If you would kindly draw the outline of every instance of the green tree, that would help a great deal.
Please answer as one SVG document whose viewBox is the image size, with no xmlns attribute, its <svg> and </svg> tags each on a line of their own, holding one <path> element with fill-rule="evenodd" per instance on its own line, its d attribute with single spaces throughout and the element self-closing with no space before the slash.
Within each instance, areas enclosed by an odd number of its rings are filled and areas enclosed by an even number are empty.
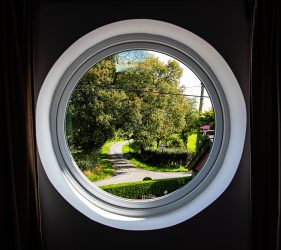
<svg viewBox="0 0 281 250">
<path fill-rule="evenodd" d="M 196 104 L 195 100 L 189 100 L 189 105 L 187 109 L 186 108 L 185 119 L 185 126 L 182 130 L 180 134 L 180 136 L 184 143 L 184 145 L 187 145 L 188 137 L 193 134 L 198 132 L 198 123 L 199 115 L 198 111 L 195 106 Z"/>
<path fill-rule="evenodd" d="M 106 58 L 102 60 L 87 71 L 79 81 L 72 94 L 67 108 L 66 123 L 66 134 L 68 143 L 71 148 L 86 153 L 96 151 L 109 139 L 111 139 L 116 131 L 123 131 L 128 135 L 133 135 L 135 141 L 143 148 L 150 146 L 156 143 L 157 145 L 167 137 L 176 134 L 181 134 L 183 130 L 189 131 L 192 126 L 187 117 L 191 117 L 194 112 L 194 103 L 189 99 L 183 95 L 183 89 L 179 88 L 178 84 L 182 74 L 182 70 L 177 62 L 172 60 L 165 64 L 153 56 L 145 57 L 132 63 L 130 67 L 126 67 L 121 70 L 116 70 L 120 59 L 117 54 Z"/>
<path fill-rule="evenodd" d="M 126 97 L 125 93 L 108 91 L 104 88 L 108 87 L 114 83 L 116 71 L 115 70 L 115 59 L 113 55 L 101 61 L 85 73 L 76 86 L 71 96 L 67 109 L 67 117 L 71 117 L 67 119 L 66 130 L 66 135 L 69 146 L 88 153 L 99 148 L 105 143 L 107 139 L 113 136 L 115 131 L 116 117 L 121 109 L 123 108 L 120 104 Z M 71 126 L 67 125 L 71 122 Z"/>
<path fill-rule="evenodd" d="M 136 99 L 138 102 L 134 109 L 139 119 L 131 122 L 130 127 L 134 136 L 135 141 L 139 143 L 142 148 L 153 145 L 156 141 L 157 147 L 165 138 L 165 137 L 179 132 L 184 128 L 186 123 L 185 119 L 185 115 L 191 103 L 183 94 L 183 90 L 178 85 L 180 78 L 182 74 L 182 70 L 177 62 L 170 60 L 165 66 L 159 59 L 154 57 L 151 57 L 146 60 L 141 62 L 135 67 L 133 67 L 119 74 L 117 80 L 120 85 L 128 90 L 135 90 L 128 94 L 131 100 Z"/>
</svg>

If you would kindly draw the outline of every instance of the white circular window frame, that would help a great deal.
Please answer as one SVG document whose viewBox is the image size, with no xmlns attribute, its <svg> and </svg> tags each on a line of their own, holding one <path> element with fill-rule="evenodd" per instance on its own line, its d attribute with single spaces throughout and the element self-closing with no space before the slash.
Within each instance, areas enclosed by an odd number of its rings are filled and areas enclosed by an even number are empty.
<svg viewBox="0 0 281 250">
<path fill-rule="evenodd" d="M 56 62 L 49 72 L 40 91 L 37 103 L 36 112 L 36 133 L 39 155 L 45 171 L 50 181 L 57 190 L 72 206 L 91 219 L 100 223 L 116 228 L 130 230 L 150 230 L 163 228 L 175 225 L 184 221 L 192 217 L 207 207 L 217 199 L 225 190 L 231 182 L 235 174 L 239 164 L 243 150 L 246 131 L 246 110 L 244 98 L 238 83 L 233 73 L 228 65 L 219 53 L 209 44 L 201 38 L 194 34 L 186 30 L 175 25 L 155 20 L 139 19 L 127 20 L 114 23 L 104 26 L 89 33 L 82 37 L 66 50 Z M 112 37 L 133 33 L 140 33 L 164 36 L 186 45 L 191 48 L 208 64 L 220 83 L 225 95 L 229 107 L 230 128 L 231 126 L 228 145 L 223 162 L 218 172 L 206 189 L 205 189 L 189 202 L 172 211 L 166 213 L 156 214 L 146 217 L 141 217 L 127 216 L 105 210 L 95 205 L 78 192 L 65 176 L 60 166 L 53 147 L 50 123 L 50 114 L 53 97 L 58 84 L 64 73 L 69 67 L 81 54 L 94 45 Z"/>
</svg>

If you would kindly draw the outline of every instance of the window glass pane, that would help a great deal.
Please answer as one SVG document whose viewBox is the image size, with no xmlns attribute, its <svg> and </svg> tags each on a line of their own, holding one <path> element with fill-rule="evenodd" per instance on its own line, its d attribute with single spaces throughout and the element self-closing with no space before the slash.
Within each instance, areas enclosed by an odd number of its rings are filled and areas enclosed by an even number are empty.
<svg viewBox="0 0 281 250">
<path fill-rule="evenodd" d="M 130 199 L 151 199 L 161 197 L 172 193 L 187 184 L 203 167 L 210 153 L 213 144 L 215 125 L 215 116 L 211 100 L 203 82 L 186 66 L 174 58 L 159 52 L 144 50 L 129 50 L 109 56 L 92 66 L 81 78 L 74 89 L 69 99 L 65 121 L 66 140 L 72 156 L 77 166 L 86 177 L 95 185 L 107 192 L 120 197 Z"/>
</svg>

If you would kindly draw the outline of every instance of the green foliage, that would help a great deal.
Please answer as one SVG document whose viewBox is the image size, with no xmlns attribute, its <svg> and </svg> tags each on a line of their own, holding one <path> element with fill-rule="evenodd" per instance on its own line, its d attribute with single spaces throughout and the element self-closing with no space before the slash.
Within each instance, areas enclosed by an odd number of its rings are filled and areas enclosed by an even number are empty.
<svg viewBox="0 0 281 250">
<path fill-rule="evenodd" d="M 105 143 L 102 147 L 100 151 L 100 154 L 105 158 L 110 159 L 108 158 L 109 156 L 109 151 L 112 145 L 113 145 L 118 142 L 122 141 L 122 139 L 118 138 L 114 139 L 116 140 L 110 140 Z"/>
<path fill-rule="evenodd" d="M 215 116 L 214 111 L 215 110 L 211 109 L 210 110 L 203 112 L 199 115 L 197 123 L 199 125 L 197 125 L 198 127 L 206 125 L 210 125 L 210 129 L 214 129 L 215 127 Z"/>
<path fill-rule="evenodd" d="M 107 140 L 113 137 L 115 130 L 115 126 L 111 126 L 116 123 L 116 116 L 122 108 L 120 101 L 126 98 L 125 94 L 121 92 L 109 92 L 99 87 L 105 87 L 113 84 L 115 76 L 115 60 L 113 56 L 101 61 L 84 74 L 85 75 L 81 78 L 73 91 L 67 107 L 67 113 L 66 134 L 68 143 L 70 147 L 87 153 L 98 150 Z"/>
<path fill-rule="evenodd" d="M 213 109 L 210 109 L 210 110 L 203 112 L 200 114 L 197 122 L 198 124 L 198 128 L 205 125 L 210 125 L 210 129 L 213 130 L 215 127 L 215 115 Z M 196 149 L 198 150 L 208 139 L 208 134 L 202 133 L 204 132 L 198 130 L 197 136 Z"/>
<path fill-rule="evenodd" d="M 184 143 L 184 145 L 186 145 L 188 140 L 188 137 L 193 134 L 197 132 L 199 128 L 198 125 L 199 113 L 197 109 L 196 111 L 195 104 L 195 100 L 190 100 L 190 102 L 185 114 L 185 126 L 180 132 L 180 136 Z"/>
<path fill-rule="evenodd" d="M 195 103 L 188 98 L 182 95 L 183 91 L 178 85 L 183 70 L 176 61 L 171 60 L 166 64 L 162 63 L 159 59 L 142 52 L 129 55 L 123 55 L 124 59 L 117 55 L 110 56 L 100 61 L 86 72 L 81 78 L 73 91 L 67 107 L 66 120 L 66 136 L 69 147 L 72 152 L 78 152 L 73 158 L 79 162 L 78 166 L 82 169 L 90 169 L 92 165 L 97 165 L 98 161 L 97 153 L 104 144 L 109 140 L 120 138 L 133 138 L 139 145 L 141 151 L 148 147 L 159 147 L 159 143 L 165 141 L 168 147 L 182 147 L 186 145 L 187 136 L 193 129 L 196 118 Z M 119 71 L 115 68 L 121 59 L 131 66 Z M 126 61 L 128 57 L 133 59 Z"/>
<path fill-rule="evenodd" d="M 105 161 L 101 163 L 103 164 L 96 165 L 95 168 L 88 170 L 84 170 L 83 172 L 84 174 L 89 180 L 93 182 L 101 180 L 109 177 L 113 175 L 115 171 L 110 163 L 106 161 Z"/>
<path fill-rule="evenodd" d="M 117 140 L 108 141 L 103 145 L 99 151 L 91 152 L 89 154 L 85 154 L 85 152 L 76 152 L 72 151 L 72 154 L 75 161 L 78 166 L 83 172 L 87 178 L 91 181 L 98 181 L 109 177 L 113 175 L 115 171 L 112 165 L 109 160 L 109 151 L 111 146 L 117 142 L 121 140 L 119 139 L 115 139 Z"/>
<path fill-rule="evenodd" d="M 72 148 L 71 152 L 74 159 L 76 163 L 80 170 L 84 171 L 88 170 L 92 170 L 100 163 L 99 152 L 93 151 L 92 151 L 87 154 L 80 150 L 80 151 L 73 149 Z"/>
<path fill-rule="evenodd" d="M 178 168 L 187 166 L 190 159 L 190 154 L 185 150 L 174 149 L 172 150 L 164 149 L 163 152 L 160 150 L 148 149 L 146 149 L 138 155 L 134 155 L 134 158 L 139 158 L 142 162 L 149 163 L 155 166 L 166 166 L 166 168 Z"/>
<path fill-rule="evenodd" d="M 164 179 L 156 180 L 151 180 L 136 182 L 117 184 L 101 186 L 100 188 L 107 192 L 117 196 L 129 199 L 141 199 L 148 196 L 159 197 L 173 192 L 180 188 L 190 181 L 192 177 L 183 177 L 179 178 Z"/>
<path fill-rule="evenodd" d="M 139 63 L 137 67 L 133 67 L 119 75 L 118 80 L 121 85 L 128 89 L 141 89 L 133 93 L 127 93 L 131 100 L 135 103 L 134 108 L 134 113 L 137 118 L 130 123 L 130 129 L 134 135 L 134 140 L 138 142 L 141 148 L 152 146 L 154 142 L 158 143 L 167 136 L 179 131 L 185 126 L 185 114 L 191 101 L 182 95 L 175 95 L 167 94 L 165 93 L 179 94 L 184 93 L 182 89 L 178 87 L 179 80 L 182 74 L 182 70 L 177 62 L 173 61 L 169 61 L 166 66 L 156 58 L 153 57 Z"/>
<path fill-rule="evenodd" d="M 184 141 L 182 140 L 178 134 L 173 134 L 171 135 L 167 135 L 169 136 L 165 137 L 164 142 L 165 146 L 169 148 L 182 148 L 186 145 L 184 145 Z"/>
<path fill-rule="evenodd" d="M 196 149 L 197 134 L 193 134 L 189 136 L 188 137 L 187 146 L 187 150 L 192 153 L 195 153 Z"/>
<path fill-rule="evenodd" d="M 185 149 L 166 149 L 162 151 L 149 148 L 141 151 L 139 145 L 135 142 L 128 144 L 123 147 L 123 153 L 126 159 L 134 165 L 141 168 L 148 170 L 159 172 L 188 172 L 187 166 L 192 156 L 192 155 L 188 153 Z"/>
</svg>

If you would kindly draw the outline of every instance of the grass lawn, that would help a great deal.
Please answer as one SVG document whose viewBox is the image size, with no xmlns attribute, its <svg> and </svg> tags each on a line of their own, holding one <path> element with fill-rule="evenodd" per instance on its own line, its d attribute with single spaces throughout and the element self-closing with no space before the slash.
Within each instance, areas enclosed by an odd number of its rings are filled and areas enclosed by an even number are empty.
<svg viewBox="0 0 281 250">
<path fill-rule="evenodd" d="M 99 160 L 100 163 L 91 169 L 89 170 L 84 170 L 83 172 L 88 179 L 93 182 L 101 180 L 109 177 L 113 175 L 115 171 L 115 170 L 109 160 L 109 158 L 108 154 L 111 146 L 117 142 L 121 141 L 123 140 L 112 140 L 114 141 L 109 141 L 105 143 L 102 147 L 100 151 L 100 155 Z"/>
<path fill-rule="evenodd" d="M 138 149 L 136 148 L 135 147 L 133 143 L 129 143 L 125 145 L 122 150 L 125 158 L 129 160 L 128 161 L 137 167 L 139 167 L 143 169 L 148 170 L 159 172 L 188 172 L 190 171 L 185 168 L 181 167 L 161 166 L 157 166 L 147 163 L 141 162 L 139 158 L 137 156 Z"/>
</svg>

